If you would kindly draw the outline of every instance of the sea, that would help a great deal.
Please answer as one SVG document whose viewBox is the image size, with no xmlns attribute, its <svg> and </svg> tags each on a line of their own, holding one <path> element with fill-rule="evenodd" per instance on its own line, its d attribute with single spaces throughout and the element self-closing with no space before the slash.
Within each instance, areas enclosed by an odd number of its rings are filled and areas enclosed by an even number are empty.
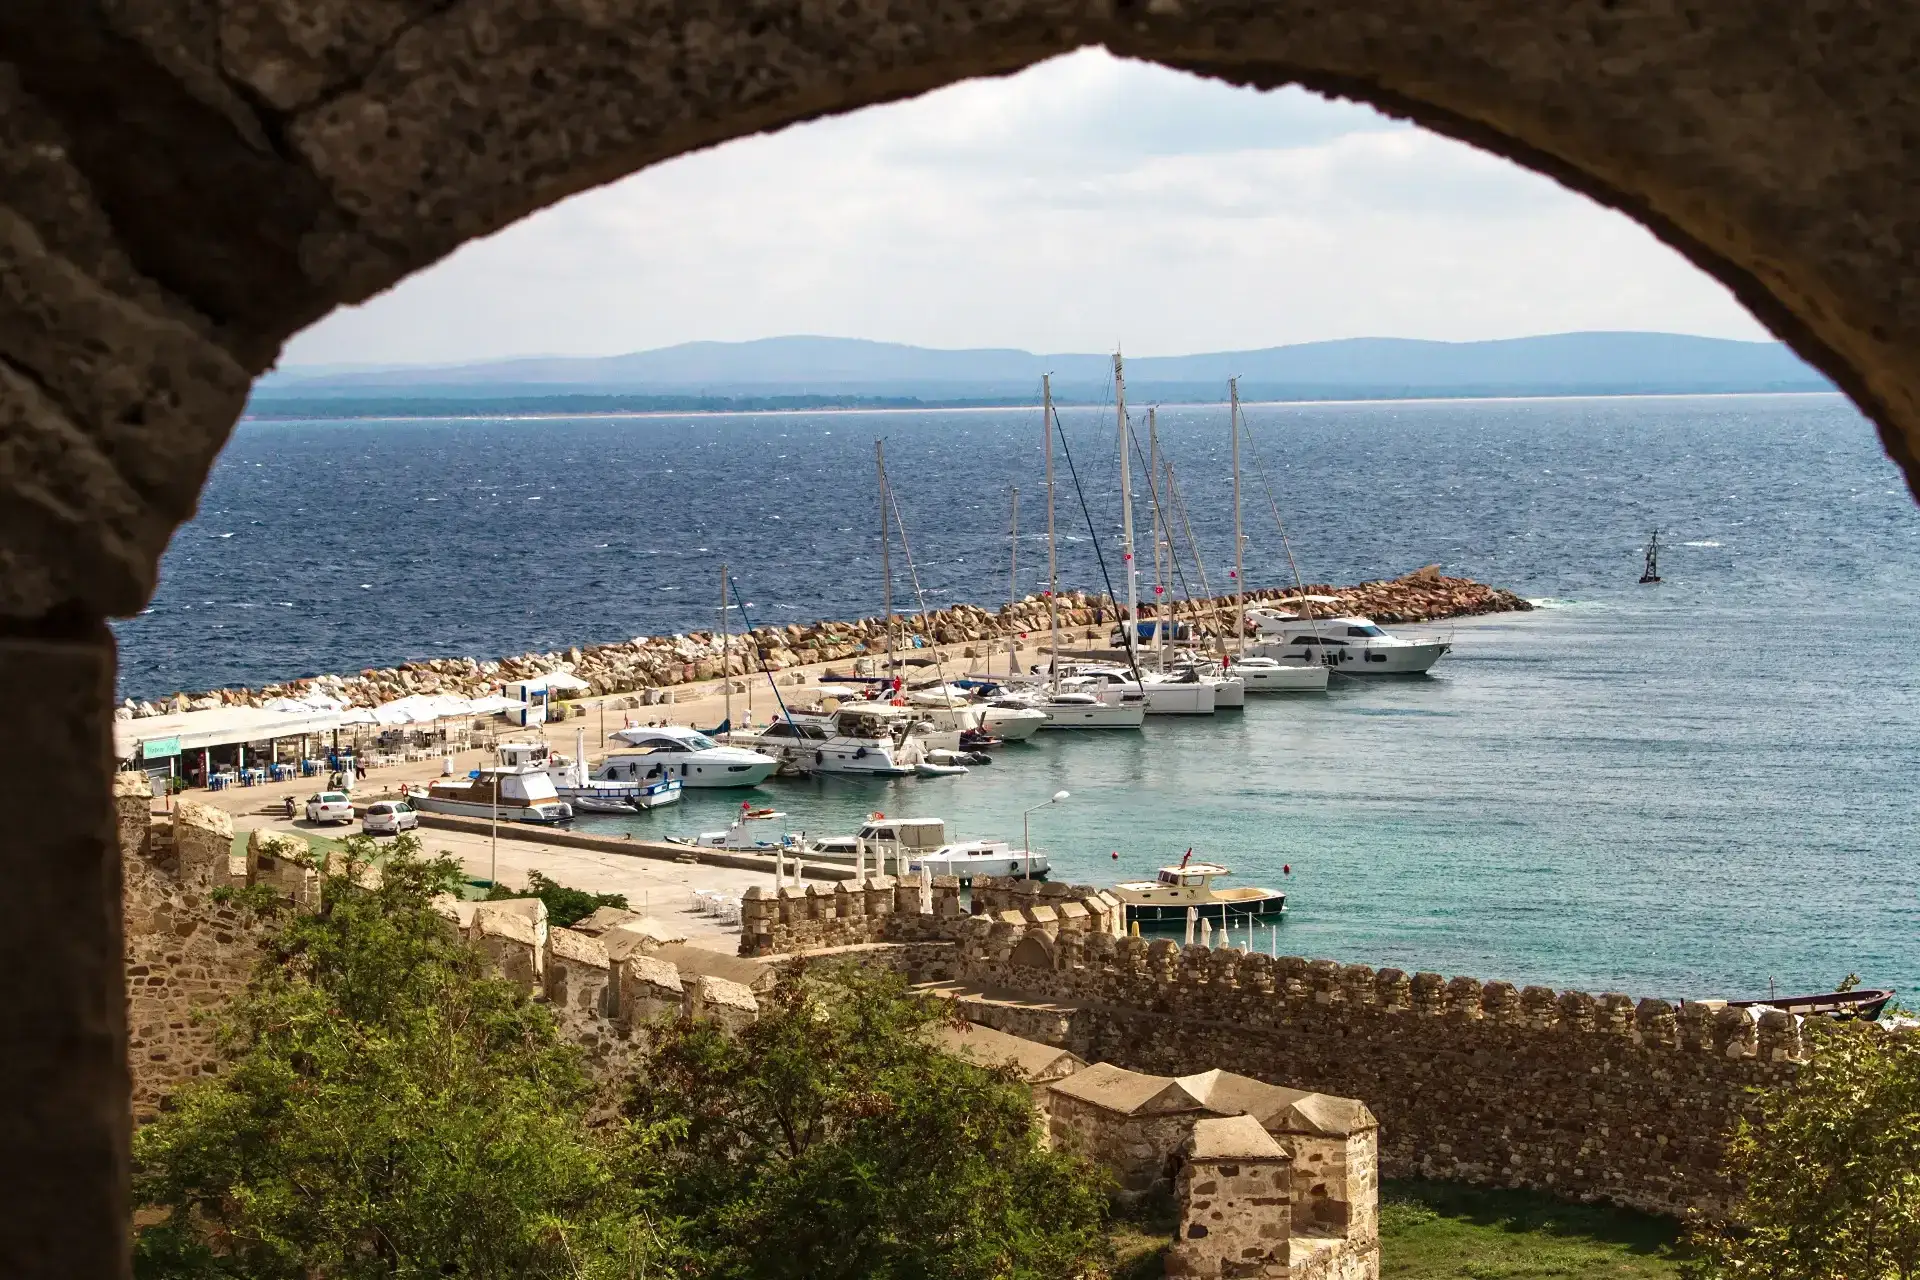
<svg viewBox="0 0 1920 1280">
<path fill-rule="evenodd" d="M 1204 720 L 1153 718 L 1141 733 L 1048 732 L 960 778 L 768 782 L 753 799 L 783 811 L 785 829 L 844 834 L 869 812 L 945 818 L 956 837 L 1030 837 L 1062 880 L 1099 883 L 1142 876 L 1191 852 L 1290 896 L 1285 923 L 1232 941 L 1289 954 L 1575 989 L 1693 998 L 1826 990 L 1846 975 L 1911 992 L 1920 986 L 1920 720 L 1911 601 L 1920 573 L 1920 514 L 1866 420 L 1837 395 L 1790 395 L 1247 405 L 1242 490 L 1248 585 L 1312 582 L 1348 583 L 1436 566 L 1519 591 L 1535 610 L 1399 629 L 1451 638 L 1455 648 L 1426 678 L 1337 681 L 1324 696 L 1267 697 Z M 891 547 L 895 607 L 997 602 L 1043 589 L 1047 546 L 1041 415 L 1034 409 L 517 419 L 251 421 L 241 424 L 166 558 L 151 609 L 119 624 L 123 693 L 141 697 L 453 655 L 486 657 L 717 626 L 722 563 L 740 590 L 732 627 L 874 615 L 881 607 L 879 450 L 907 540 Z M 1231 590 L 1231 437 L 1225 405 L 1160 406 L 1152 425 L 1174 480 L 1134 470 L 1134 513 L 1146 596 L 1155 506 L 1175 528 L 1171 591 Z M 1122 588 L 1117 423 L 1111 406 L 1062 409 L 1054 509 L 1062 588 Z M 724 826 L 740 795 L 691 791 L 682 804 L 627 819 L 587 817 L 581 825 L 660 838 Z M 1660 584 L 1639 585 L 1643 545 L 1659 528 Z M 1149 449 L 1147 413 L 1133 409 L 1132 448 Z"/>
</svg>

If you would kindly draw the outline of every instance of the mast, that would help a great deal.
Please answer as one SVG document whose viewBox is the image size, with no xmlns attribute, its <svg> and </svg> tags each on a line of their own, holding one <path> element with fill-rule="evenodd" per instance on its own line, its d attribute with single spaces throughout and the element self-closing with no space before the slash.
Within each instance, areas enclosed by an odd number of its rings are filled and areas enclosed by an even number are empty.
<svg viewBox="0 0 1920 1280">
<path fill-rule="evenodd" d="M 1245 616 L 1244 563 L 1244 540 L 1242 528 L 1239 407 L 1236 377 L 1229 379 L 1230 395 L 1230 420 L 1233 434 L 1231 447 L 1235 557 L 1235 610 L 1234 639 L 1231 651 L 1236 654 L 1240 653 L 1244 644 Z"/>
<path fill-rule="evenodd" d="M 1155 561 L 1154 572 L 1156 640 L 1158 669 L 1165 674 L 1168 650 L 1168 626 L 1167 609 L 1170 603 L 1167 588 L 1171 565 L 1164 577 L 1162 567 L 1163 534 L 1167 536 L 1166 550 L 1170 551 L 1170 529 L 1165 528 L 1161 505 L 1153 491 L 1158 482 L 1160 456 L 1157 443 L 1157 406 L 1150 406 L 1148 413 L 1149 447 L 1148 456 L 1148 476 L 1151 500 L 1152 533 Z"/>
<path fill-rule="evenodd" d="M 885 673 L 890 676 L 894 669 L 894 631 L 890 568 L 889 499 L 884 457 L 883 441 L 875 440 L 876 465 L 880 513 L 880 529 L 883 587 L 885 651 L 886 659 Z"/>
<path fill-rule="evenodd" d="M 1017 602 L 1019 515 L 1018 497 L 1019 491 L 1017 485 L 1011 488 L 1010 571 L 1009 618 L 1011 622 L 1013 608 Z M 1018 640 L 1017 629 L 1010 628 L 1008 642 L 1009 678 L 1016 676 Z"/>
<path fill-rule="evenodd" d="M 1052 447 L 1053 413 L 1050 390 L 1050 375 L 1043 375 L 1043 427 L 1048 545 L 1048 592 L 1050 651 L 1050 689 L 1056 696 L 1059 691 L 1059 624 L 1057 600 L 1057 546 L 1055 532 L 1054 476 Z"/>
<path fill-rule="evenodd" d="M 1127 602 L 1123 631 L 1125 647 L 1131 664 L 1137 666 L 1138 585 L 1134 551 L 1133 516 L 1131 505 L 1131 474 L 1125 398 L 1123 362 L 1121 355 L 1117 350 L 1113 357 L 1120 470 L 1120 491 L 1122 507 L 1123 560 L 1126 580 Z"/>
<path fill-rule="evenodd" d="M 733 728 L 731 721 L 730 634 L 730 628 L 727 612 L 728 579 L 727 566 L 723 563 L 720 569 L 720 619 L 722 638 L 722 666 L 721 671 L 725 696 L 724 705 L 725 709 L 724 722 L 730 732 Z"/>
</svg>

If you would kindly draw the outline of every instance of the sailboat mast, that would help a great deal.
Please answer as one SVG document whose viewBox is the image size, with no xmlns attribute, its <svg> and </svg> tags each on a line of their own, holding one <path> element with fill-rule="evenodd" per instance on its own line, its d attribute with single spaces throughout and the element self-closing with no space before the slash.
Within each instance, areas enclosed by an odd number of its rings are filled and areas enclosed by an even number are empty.
<svg viewBox="0 0 1920 1280">
<path fill-rule="evenodd" d="M 883 441 L 875 440 L 876 464 L 879 501 L 883 589 L 883 623 L 885 640 L 886 674 L 891 675 L 894 669 L 894 625 L 891 586 L 888 482 L 885 469 Z"/>
<path fill-rule="evenodd" d="M 1243 649 L 1245 629 L 1244 544 L 1242 524 L 1239 405 L 1236 377 L 1229 379 L 1230 395 L 1230 421 L 1233 435 L 1231 448 L 1235 558 L 1235 625 L 1232 651 L 1237 654 Z"/>
<path fill-rule="evenodd" d="M 724 692 L 724 721 L 730 731 L 733 727 L 731 723 L 730 626 L 727 614 L 728 580 L 727 564 L 723 563 L 720 568 L 720 594 L 719 611 L 722 639 L 722 661 L 721 670 Z"/>
<path fill-rule="evenodd" d="M 1017 602 L 1019 521 L 1018 487 L 1014 485 L 1011 489 L 1010 568 L 1009 617 L 1013 607 Z M 1016 675 L 1018 638 L 1017 630 L 1010 628 L 1008 643 L 1009 679 Z"/>
<path fill-rule="evenodd" d="M 1123 559 L 1127 591 L 1127 603 L 1124 625 L 1124 643 L 1130 662 L 1137 662 L 1138 582 L 1134 551 L 1133 518 L 1131 503 L 1131 474 L 1127 425 L 1123 363 L 1121 354 L 1116 350 L 1113 360 L 1120 470 L 1120 491 L 1122 506 Z"/>
<path fill-rule="evenodd" d="M 1149 446 L 1148 459 L 1151 519 L 1155 561 L 1154 572 L 1156 640 L 1158 666 L 1163 675 L 1166 669 L 1168 646 L 1168 625 L 1167 610 L 1170 604 L 1167 589 L 1171 565 L 1163 576 L 1162 566 L 1163 534 L 1169 535 L 1167 548 L 1170 552 L 1170 530 L 1165 528 L 1161 506 L 1153 491 L 1158 482 L 1160 457 L 1157 441 L 1157 406 L 1150 406 L 1148 413 Z"/>
<path fill-rule="evenodd" d="M 1055 529 L 1055 497 L 1052 441 L 1053 417 L 1050 389 L 1050 375 L 1043 375 L 1043 443 L 1044 447 L 1048 548 L 1048 592 L 1050 655 L 1049 671 L 1051 691 L 1057 695 L 1059 688 L 1059 636 L 1057 558 L 1057 547 Z"/>
</svg>

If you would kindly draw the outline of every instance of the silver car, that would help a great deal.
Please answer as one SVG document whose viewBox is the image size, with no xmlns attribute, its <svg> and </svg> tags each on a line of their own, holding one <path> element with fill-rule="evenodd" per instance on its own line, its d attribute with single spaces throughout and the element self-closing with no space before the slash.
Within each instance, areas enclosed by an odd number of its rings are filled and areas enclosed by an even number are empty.
<svg viewBox="0 0 1920 1280">
<path fill-rule="evenodd" d="M 363 832 L 367 834 L 396 834 L 417 828 L 419 821 L 417 812 L 405 801 L 380 801 L 368 805 L 363 820 Z"/>
</svg>

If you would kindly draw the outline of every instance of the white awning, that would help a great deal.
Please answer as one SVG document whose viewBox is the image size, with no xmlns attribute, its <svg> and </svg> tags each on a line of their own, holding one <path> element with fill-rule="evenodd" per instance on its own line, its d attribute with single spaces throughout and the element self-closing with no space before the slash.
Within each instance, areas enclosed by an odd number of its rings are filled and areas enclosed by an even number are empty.
<svg viewBox="0 0 1920 1280">
<path fill-rule="evenodd" d="M 296 710 L 243 707 L 226 707 L 113 721 L 115 757 L 128 760 L 142 754 L 142 744 L 154 744 L 155 748 L 172 747 L 168 754 L 329 732 L 343 723 L 339 710 Z"/>
</svg>

